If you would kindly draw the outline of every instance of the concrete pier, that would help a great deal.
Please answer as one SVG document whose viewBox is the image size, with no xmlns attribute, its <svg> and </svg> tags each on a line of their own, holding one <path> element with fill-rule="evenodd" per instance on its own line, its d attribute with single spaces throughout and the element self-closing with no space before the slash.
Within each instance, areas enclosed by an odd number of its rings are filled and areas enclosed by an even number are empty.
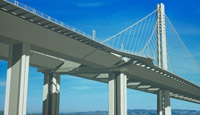
<svg viewBox="0 0 200 115">
<path fill-rule="evenodd" d="M 55 73 L 44 73 L 44 78 L 43 95 L 43 115 L 59 115 L 59 105 L 60 89 L 60 75 Z"/>
<path fill-rule="evenodd" d="M 170 98 L 169 91 L 164 91 L 164 103 L 165 111 L 165 115 L 171 115 L 171 111 Z"/>
<path fill-rule="evenodd" d="M 124 73 L 120 73 L 116 72 L 117 73 L 110 73 L 109 76 L 109 115 L 127 115 L 127 77 Z"/>
<path fill-rule="evenodd" d="M 30 48 L 29 44 L 23 43 L 16 43 L 14 44 L 10 44 L 9 49 L 9 56 L 7 74 L 6 90 L 5 103 L 5 108 L 4 115 L 26 115 L 27 101 L 28 83 L 29 65 L 29 58 L 30 52 L 29 54 Z"/>
<path fill-rule="evenodd" d="M 159 92 L 158 90 L 157 99 L 157 115 L 163 115 L 163 94 L 161 89 Z"/>
</svg>

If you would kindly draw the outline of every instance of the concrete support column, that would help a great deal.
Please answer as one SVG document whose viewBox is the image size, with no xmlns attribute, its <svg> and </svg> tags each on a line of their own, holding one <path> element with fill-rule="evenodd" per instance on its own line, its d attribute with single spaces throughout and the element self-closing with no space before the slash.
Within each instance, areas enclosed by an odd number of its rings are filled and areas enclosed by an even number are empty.
<svg viewBox="0 0 200 115">
<path fill-rule="evenodd" d="M 127 115 L 127 76 L 123 73 L 110 73 L 109 76 L 109 115 Z"/>
<path fill-rule="evenodd" d="M 5 106 L 4 115 L 26 115 L 27 101 L 28 83 L 29 65 L 29 59 L 30 49 L 30 45 L 25 43 L 17 43 L 15 44 L 11 44 L 9 47 L 9 56 L 7 73 L 6 90 L 5 102 Z"/>
<path fill-rule="evenodd" d="M 171 111 L 170 100 L 170 96 L 169 91 L 164 91 L 164 101 L 165 111 L 165 115 L 171 115 Z"/>
<path fill-rule="evenodd" d="M 157 98 L 157 115 L 163 115 L 163 95 L 162 91 L 158 91 Z"/>
<path fill-rule="evenodd" d="M 55 73 L 44 73 L 44 78 L 43 95 L 43 115 L 59 115 L 59 105 L 60 89 L 60 75 Z"/>
</svg>

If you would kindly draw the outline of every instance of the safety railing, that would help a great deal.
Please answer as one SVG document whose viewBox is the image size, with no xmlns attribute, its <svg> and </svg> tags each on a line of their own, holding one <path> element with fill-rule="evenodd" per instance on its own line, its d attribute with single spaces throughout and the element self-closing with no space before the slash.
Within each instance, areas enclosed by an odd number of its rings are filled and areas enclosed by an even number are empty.
<svg viewBox="0 0 200 115">
<path fill-rule="evenodd" d="M 3 0 L 6 1 L 23 9 L 37 15 L 50 21 L 55 23 L 68 29 L 70 29 L 70 30 L 82 35 L 91 39 L 92 39 L 92 36 L 88 34 L 87 34 L 84 32 L 69 25 L 63 22 L 49 16 L 45 14 L 30 7 L 26 5 L 15 0 Z"/>
</svg>

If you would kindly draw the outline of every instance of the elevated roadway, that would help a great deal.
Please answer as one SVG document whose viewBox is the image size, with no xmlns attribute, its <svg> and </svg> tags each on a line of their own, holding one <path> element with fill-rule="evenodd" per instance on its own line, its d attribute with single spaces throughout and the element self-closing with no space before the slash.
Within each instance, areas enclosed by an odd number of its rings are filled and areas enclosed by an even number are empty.
<svg viewBox="0 0 200 115">
<path fill-rule="evenodd" d="M 147 57 L 143 57 L 135 55 L 117 51 L 89 38 L 83 34 L 70 28 L 68 28 L 61 23 L 61 24 L 56 23 L 49 17 L 46 18 L 36 13 L 37 11 L 31 10 L 33 9 L 28 10 L 15 3 L 11 3 L 7 1 L 0 0 L 0 59 L 9 61 L 9 46 L 13 44 L 21 43 L 25 43 L 30 45 L 30 65 L 34 67 L 38 68 L 38 71 L 45 72 L 54 72 L 60 74 L 68 74 L 88 79 L 102 82 L 109 83 L 111 73 L 119 72 L 126 74 L 127 78 L 127 87 L 133 89 L 155 94 L 157 95 L 160 90 L 166 91 L 165 90 L 169 91 L 170 97 L 178 99 L 192 102 L 196 103 L 200 103 L 200 87 L 189 81 L 188 81 L 153 64 L 153 60 Z"/>
</svg>

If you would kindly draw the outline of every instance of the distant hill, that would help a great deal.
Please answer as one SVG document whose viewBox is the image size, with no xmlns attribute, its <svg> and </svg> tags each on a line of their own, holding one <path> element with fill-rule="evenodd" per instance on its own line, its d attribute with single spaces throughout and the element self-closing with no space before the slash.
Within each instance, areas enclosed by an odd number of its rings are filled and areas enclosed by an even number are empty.
<svg viewBox="0 0 200 115">
<path fill-rule="evenodd" d="M 149 110 L 139 109 L 135 109 L 133 110 L 129 110 L 127 111 L 127 115 L 157 115 L 156 112 L 156 110 Z M 108 112 L 106 111 L 92 111 L 88 112 L 81 112 L 65 113 L 60 113 L 60 115 L 108 115 Z M 200 111 L 192 110 L 181 110 L 175 109 L 173 110 L 172 111 L 172 115 L 200 115 Z M 40 113 L 27 113 L 27 115 L 43 115 Z M 3 111 L 0 111 L 0 115 L 3 115 Z"/>
<path fill-rule="evenodd" d="M 127 115 L 157 115 L 157 111 L 155 110 L 147 110 L 139 109 L 135 109 L 133 110 L 129 110 L 127 111 Z M 85 112 L 69 113 L 62 113 L 59 115 L 108 115 L 108 112 L 106 111 L 96 111 L 92 112 Z M 172 110 L 172 115 L 200 115 L 200 111 L 192 110 Z"/>
</svg>

